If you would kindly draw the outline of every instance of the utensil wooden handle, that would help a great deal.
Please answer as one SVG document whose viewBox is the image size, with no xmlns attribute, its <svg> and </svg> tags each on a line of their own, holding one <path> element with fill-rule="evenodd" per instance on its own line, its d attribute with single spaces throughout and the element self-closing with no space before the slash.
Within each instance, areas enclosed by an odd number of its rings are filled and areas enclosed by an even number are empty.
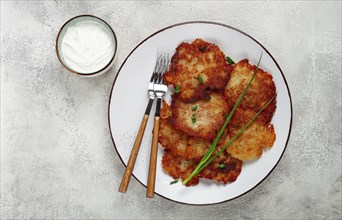
<svg viewBox="0 0 342 220">
<path fill-rule="evenodd" d="M 149 172 L 147 186 L 147 190 L 146 197 L 151 198 L 155 197 L 154 196 L 155 184 L 156 170 L 156 166 L 158 147 L 158 141 L 159 127 L 160 117 L 155 115 L 154 120 L 153 137 L 151 150 L 150 159 Z"/>
<path fill-rule="evenodd" d="M 126 192 L 131 176 L 135 163 L 139 150 L 144 133 L 149 116 L 150 115 L 145 114 L 142 120 L 136 139 L 128 161 L 127 166 L 123 175 L 119 189 L 119 192 L 124 193 Z"/>
</svg>

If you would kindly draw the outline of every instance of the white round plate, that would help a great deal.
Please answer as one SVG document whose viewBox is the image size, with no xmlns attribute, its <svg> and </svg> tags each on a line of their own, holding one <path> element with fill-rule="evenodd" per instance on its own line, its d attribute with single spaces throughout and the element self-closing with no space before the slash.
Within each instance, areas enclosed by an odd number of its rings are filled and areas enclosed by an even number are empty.
<svg viewBox="0 0 342 220">
<path fill-rule="evenodd" d="M 270 174 L 279 161 L 286 147 L 290 135 L 292 119 L 292 105 L 289 90 L 284 75 L 272 55 L 259 43 L 253 38 L 245 33 L 227 25 L 210 22 L 187 22 L 167 27 L 151 35 L 137 46 L 128 56 L 120 68 L 114 81 L 109 102 L 109 124 L 114 145 L 122 161 L 126 166 L 138 130 L 148 102 L 147 86 L 153 70 L 158 51 L 165 51 L 174 54 L 176 47 L 182 42 L 191 42 L 197 38 L 201 38 L 204 40 L 218 45 L 223 52 L 237 61 L 248 58 L 251 64 L 257 64 L 261 52 L 263 52 L 260 68 L 272 74 L 277 90 L 277 109 L 271 122 L 274 126 L 276 134 L 276 140 L 273 147 L 269 150 L 264 150 L 262 157 L 257 160 L 243 164 L 242 171 L 235 182 L 225 185 L 207 181 L 201 181 L 199 185 L 192 187 L 184 187 L 179 180 L 178 184 L 169 185 L 173 178 L 162 170 L 161 161 L 163 154 L 163 149 L 159 144 L 155 192 L 160 196 L 180 203 L 198 205 L 214 204 L 230 200 L 242 195 L 254 188 Z M 133 173 L 134 177 L 145 186 L 147 182 L 152 135 L 154 108 L 152 108 L 151 114 L 140 149 Z"/>
</svg>

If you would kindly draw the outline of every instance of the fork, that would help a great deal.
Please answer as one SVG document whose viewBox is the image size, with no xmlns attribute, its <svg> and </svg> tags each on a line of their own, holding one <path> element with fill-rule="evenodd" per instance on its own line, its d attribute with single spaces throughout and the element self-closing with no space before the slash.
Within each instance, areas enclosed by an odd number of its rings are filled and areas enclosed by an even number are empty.
<svg viewBox="0 0 342 220">
<path fill-rule="evenodd" d="M 125 170 L 123 175 L 119 189 L 119 192 L 124 193 L 127 191 L 127 188 L 129 184 L 132 172 L 134 168 L 135 163 L 140 147 L 141 143 L 145 130 L 150 113 L 155 98 L 154 85 L 154 84 L 160 82 L 159 74 L 161 68 L 163 64 L 164 66 L 164 61 L 161 55 L 158 55 L 154 69 L 148 85 L 148 89 L 149 101 L 147 106 L 137 135 L 130 156 Z"/>
<path fill-rule="evenodd" d="M 156 171 L 156 166 L 158 146 L 159 125 L 160 121 L 160 114 L 161 102 L 163 98 L 167 92 L 168 88 L 167 86 L 163 84 L 163 77 L 164 73 L 168 70 L 169 66 L 169 55 L 164 53 L 160 55 L 161 57 L 161 65 L 159 66 L 157 77 L 153 87 L 154 92 L 155 96 L 157 99 L 157 103 L 156 110 L 154 118 L 153 137 L 152 142 L 150 158 L 149 173 L 148 177 L 146 197 L 151 198 L 155 197 L 154 196 L 155 183 Z"/>
</svg>

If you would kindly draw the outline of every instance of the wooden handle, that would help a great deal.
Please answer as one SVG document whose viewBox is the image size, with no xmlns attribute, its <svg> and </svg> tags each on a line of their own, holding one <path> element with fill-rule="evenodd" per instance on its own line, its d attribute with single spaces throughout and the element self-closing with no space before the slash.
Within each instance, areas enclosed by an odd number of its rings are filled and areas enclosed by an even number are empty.
<svg viewBox="0 0 342 220">
<path fill-rule="evenodd" d="M 127 166 L 123 175 L 119 189 L 119 192 L 124 193 L 126 192 L 131 176 L 135 163 L 139 150 L 144 133 L 149 116 L 145 114 L 142 120 L 136 139 L 132 150 L 130 156 Z"/>
<path fill-rule="evenodd" d="M 158 142 L 159 126 L 160 118 L 159 116 L 155 116 L 154 120 L 153 137 L 151 150 L 150 161 L 149 172 L 147 186 L 147 190 L 146 197 L 151 198 L 155 197 L 154 196 L 155 184 L 156 170 L 156 166 L 158 147 Z"/>
</svg>

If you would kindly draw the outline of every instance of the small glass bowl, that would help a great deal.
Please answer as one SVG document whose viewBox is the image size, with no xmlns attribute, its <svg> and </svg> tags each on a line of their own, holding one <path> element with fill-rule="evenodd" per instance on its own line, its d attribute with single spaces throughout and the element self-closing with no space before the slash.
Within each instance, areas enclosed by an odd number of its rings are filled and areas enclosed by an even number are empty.
<svg viewBox="0 0 342 220">
<path fill-rule="evenodd" d="M 56 43 L 55 47 L 57 56 L 59 61 L 65 68 L 71 72 L 81 76 L 87 77 L 91 77 L 98 76 L 106 72 L 111 68 L 114 63 L 114 58 L 116 54 L 117 50 L 117 39 L 115 33 L 108 23 L 105 22 L 105 21 L 98 17 L 91 15 L 80 15 L 70 19 L 66 22 L 63 25 L 59 31 L 57 36 Z M 73 69 L 65 62 L 62 50 L 61 50 L 63 39 L 64 36 L 68 28 L 74 24 L 86 20 L 90 20 L 95 22 L 104 27 L 114 40 L 114 52 L 109 62 L 104 65 L 98 70 L 94 72 L 80 72 L 76 71 Z"/>
</svg>

